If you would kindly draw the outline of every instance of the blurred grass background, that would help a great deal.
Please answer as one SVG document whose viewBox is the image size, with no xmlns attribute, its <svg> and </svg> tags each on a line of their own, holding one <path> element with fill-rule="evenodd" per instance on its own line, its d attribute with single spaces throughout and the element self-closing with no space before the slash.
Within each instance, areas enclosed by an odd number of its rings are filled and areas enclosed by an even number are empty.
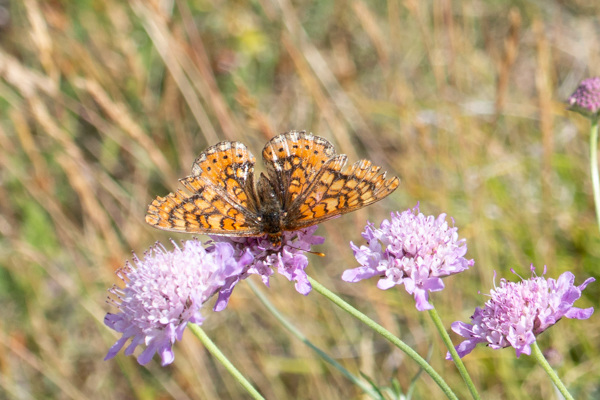
<svg viewBox="0 0 600 400">
<path fill-rule="evenodd" d="M 594 0 L 557 1 L 325 1 L 285 0 L 229 1 L 1 0 L 0 5 L 0 393 L 0 399 L 191 399 L 246 398 L 242 389 L 188 332 L 177 345 L 174 365 L 162 369 L 156 359 L 144 368 L 122 354 L 107 362 L 102 360 L 117 336 L 102 324 L 108 287 L 118 281 L 113 272 L 135 251 L 140 254 L 157 240 L 184 239 L 189 236 L 156 231 L 143 222 L 148 202 L 177 188 L 177 179 L 188 175 L 196 154 L 220 140 L 240 140 L 257 155 L 271 136 L 292 129 L 306 129 L 329 139 L 353 161 L 366 156 L 401 178 L 401 188 L 379 204 L 322 225 L 324 259 L 310 255 L 309 273 L 388 328 L 425 356 L 431 351 L 431 362 L 462 398 L 470 398 L 426 315 L 416 312 L 412 298 L 402 290 L 377 291 L 374 280 L 349 285 L 338 279 L 344 269 L 356 266 L 347 242 L 358 241 L 366 220 L 379 221 L 393 211 L 420 205 L 425 214 L 447 213 L 454 218 L 476 264 L 470 271 L 445 280 L 447 289 L 431 296 L 446 325 L 469 317 L 491 289 L 494 271 L 512 280 L 511 267 L 527 278 L 531 262 L 554 278 L 566 270 L 574 271 L 577 285 L 589 276 L 599 276 L 600 238 L 595 219 L 588 164 L 588 121 L 565 110 L 564 101 L 583 78 L 600 74 L 600 3 Z M 226 312 L 208 314 L 204 329 L 268 399 L 361 399 L 361 392 L 287 333 L 254 297 L 247 285 L 240 284 Z M 405 391 L 418 370 L 405 356 L 315 293 L 303 298 L 282 277 L 276 276 L 267 295 L 312 340 L 354 373 L 361 371 L 382 386 L 396 378 Z M 586 321 L 564 320 L 539 337 L 540 344 L 576 398 L 600 398 L 600 320 L 596 314 Z M 512 349 L 496 351 L 480 346 L 464 360 L 484 399 L 558 399 L 545 373 L 526 355 L 517 360 Z M 416 383 L 415 398 L 440 398 L 442 392 L 423 374 Z M 599 284 L 595 282 L 576 305 L 598 307 Z"/>
</svg>

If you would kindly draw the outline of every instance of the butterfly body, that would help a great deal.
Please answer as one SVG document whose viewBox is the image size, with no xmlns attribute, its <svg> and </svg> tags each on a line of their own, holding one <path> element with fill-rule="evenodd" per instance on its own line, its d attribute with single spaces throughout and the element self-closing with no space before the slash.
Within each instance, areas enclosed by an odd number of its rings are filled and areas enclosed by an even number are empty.
<svg viewBox="0 0 600 400">
<path fill-rule="evenodd" d="M 192 168 L 192 175 L 180 180 L 189 193 L 179 190 L 164 197 L 157 197 L 148 207 L 146 222 L 160 229 L 184 232 L 231 236 L 267 236 L 274 246 L 280 246 L 282 232 L 298 230 L 358 209 L 382 199 L 395 190 L 400 182 L 397 177 L 385 179 L 386 174 L 368 160 L 361 160 L 344 169 L 348 157 L 336 154 L 332 144 L 325 139 L 302 131 L 292 131 L 276 136 L 268 142 L 262 152 L 267 174 L 261 173 L 255 186 L 254 177 L 255 158 L 241 142 L 222 142 L 208 148 L 195 161 Z"/>
<path fill-rule="evenodd" d="M 259 230 L 267 234 L 270 241 L 275 245 L 280 244 L 282 232 L 286 230 L 285 223 L 285 218 L 287 214 L 276 193 L 272 183 L 264 174 L 261 174 L 257 187 L 258 201 L 257 213 L 258 219 L 260 225 Z"/>
</svg>

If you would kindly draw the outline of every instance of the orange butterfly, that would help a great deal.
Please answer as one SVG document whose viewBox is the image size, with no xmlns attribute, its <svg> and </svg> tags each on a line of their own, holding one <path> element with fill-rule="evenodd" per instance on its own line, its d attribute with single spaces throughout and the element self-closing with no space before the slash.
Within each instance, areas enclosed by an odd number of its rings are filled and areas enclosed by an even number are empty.
<svg viewBox="0 0 600 400">
<path fill-rule="evenodd" d="M 179 190 L 164 197 L 157 197 L 148 207 L 146 222 L 155 227 L 165 230 L 216 235 L 256 237 L 266 235 L 274 246 L 280 246 L 282 232 L 299 230 L 375 203 L 392 193 L 399 186 L 399 180 L 396 176 L 386 180 L 386 174 L 368 160 L 361 160 L 344 169 L 348 156 L 336 154 L 333 145 L 325 139 L 302 131 L 292 131 L 275 136 L 265 146 L 262 152 L 268 175 L 261 173 L 256 186 L 254 171 L 255 158 L 243 143 L 225 141 L 210 147 L 200 154 L 193 164 L 192 175 L 180 180 L 189 193 Z"/>
</svg>

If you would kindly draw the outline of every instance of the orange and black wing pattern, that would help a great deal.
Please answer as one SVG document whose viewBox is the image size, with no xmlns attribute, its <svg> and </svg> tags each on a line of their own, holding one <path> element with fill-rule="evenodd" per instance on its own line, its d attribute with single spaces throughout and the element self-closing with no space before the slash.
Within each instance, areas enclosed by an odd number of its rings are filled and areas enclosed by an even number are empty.
<svg viewBox="0 0 600 400">
<path fill-rule="evenodd" d="M 291 131 L 274 137 L 266 144 L 263 150 L 263 160 L 267 168 L 269 178 L 277 187 L 283 209 L 287 210 L 292 203 L 306 192 L 316 177 L 335 154 L 334 146 L 326 139 L 301 131 Z"/>
<path fill-rule="evenodd" d="M 203 151 L 195 161 L 192 168 L 192 175 L 180 180 L 186 191 L 180 189 L 163 197 L 158 197 L 149 205 L 145 221 L 150 225 L 164 230 L 207 234 L 241 236 L 259 236 L 263 234 L 258 219 L 256 197 L 254 189 L 254 170 L 255 158 L 241 142 L 222 142 Z"/>
<path fill-rule="evenodd" d="M 374 203 L 384 198 L 393 192 L 399 186 L 399 180 L 396 176 L 386 180 L 386 172 L 381 172 L 381 167 L 373 165 L 369 160 L 361 160 L 344 169 L 347 159 L 346 155 L 337 155 L 323 166 L 310 186 L 291 204 L 284 221 L 285 230 L 296 230 L 322 222 L 340 215 L 354 211 Z"/>
<path fill-rule="evenodd" d="M 270 140 L 263 149 L 263 160 L 267 169 L 268 179 L 261 176 L 258 187 L 259 197 L 254 182 L 254 172 L 255 158 L 241 142 L 222 142 L 210 147 L 197 158 L 192 167 L 192 175 L 180 180 L 185 190 L 180 189 L 163 197 L 157 197 L 149 206 L 145 221 L 151 225 L 164 230 L 232 236 L 261 236 L 268 233 L 274 244 L 280 239 L 282 231 L 292 231 L 304 228 L 369 205 L 386 197 L 398 187 L 399 179 L 395 177 L 386 180 L 386 173 L 366 159 L 345 168 L 347 157 L 343 155 L 336 155 L 333 145 L 325 139 L 302 131 L 291 131 L 279 135 Z"/>
</svg>

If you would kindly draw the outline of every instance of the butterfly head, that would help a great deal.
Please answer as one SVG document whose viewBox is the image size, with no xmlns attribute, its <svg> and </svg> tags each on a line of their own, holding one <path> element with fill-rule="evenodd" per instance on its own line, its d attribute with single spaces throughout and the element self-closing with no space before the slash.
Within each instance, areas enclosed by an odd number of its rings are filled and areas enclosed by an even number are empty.
<svg viewBox="0 0 600 400">
<path fill-rule="evenodd" d="M 282 244 L 282 232 L 280 231 L 281 232 L 271 233 L 267 234 L 267 237 L 270 243 L 272 244 L 274 248 L 280 248 Z"/>
</svg>

